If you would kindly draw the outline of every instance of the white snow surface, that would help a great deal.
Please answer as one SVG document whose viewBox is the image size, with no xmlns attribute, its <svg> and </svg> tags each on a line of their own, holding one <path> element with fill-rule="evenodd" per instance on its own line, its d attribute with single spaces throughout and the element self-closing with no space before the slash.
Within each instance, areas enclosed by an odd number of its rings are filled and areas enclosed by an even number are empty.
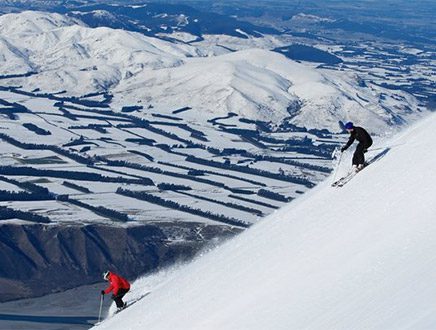
<svg viewBox="0 0 436 330">
<path fill-rule="evenodd" d="M 136 281 L 126 300 L 150 293 L 123 312 L 105 320 L 98 329 L 338 329 L 436 329 L 436 288 L 434 281 L 436 270 L 436 202 L 436 178 L 435 174 L 436 156 L 431 152 L 436 136 L 436 115 L 432 115 L 391 139 L 372 148 L 391 148 L 385 155 L 358 174 L 343 188 L 331 188 L 331 178 L 237 237 L 183 267 Z"/>
<path fill-rule="evenodd" d="M 340 131 L 338 121 L 354 121 L 372 127 L 377 134 L 383 132 L 389 124 L 397 124 L 399 117 L 406 122 L 415 118 L 420 105 L 415 98 L 403 91 L 392 91 L 376 86 L 360 87 L 358 75 L 340 71 L 314 68 L 310 65 L 295 62 L 278 53 L 265 49 L 253 48 L 231 52 L 222 48 L 218 55 L 214 51 L 217 45 L 211 45 L 210 49 L 201 44 L 197 46 L 162 40 L 127 31 L 107 28 L 89 28 L 82 22 L 57 14 L 27 11 L 19 14 L 7 14 L 0 17 L 0 75 L 12 75 L 35 72 L 32 76 L 3 80 L 8 85 L 20 86 L 27 91 L 38 89 L 42 92 L 52 93 L 65 91 L 67 95 L 82 96 L 90 93 L 107 91 L 114 94 L 112 105 L 115 110 L 126 105 L 140 104 L 145 106 L 152 104 L 163 109 L 176 109 L 189 106 L 203 117 L 211 117 L 232 112 L 247 118 L 278 122 L 287 118 L 295 124 L 306 127 Z"/>
</svg>

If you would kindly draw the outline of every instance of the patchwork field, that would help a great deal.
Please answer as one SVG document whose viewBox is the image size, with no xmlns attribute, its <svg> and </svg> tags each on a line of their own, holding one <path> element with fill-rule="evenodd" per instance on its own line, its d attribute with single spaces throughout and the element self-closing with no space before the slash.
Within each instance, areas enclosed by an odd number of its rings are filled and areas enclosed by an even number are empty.
<svg viewBox="0 0 436 330">
<path fill-rule="evenodd" d="M 75 222 L 120 223 L 174 221 L 214 222 L 245 228 L 305 191 L 327 176 L 331 169 L 331 153 L 343 137 L 331 133 L 312 131 L 296 127 L 274 132 L 267 123 L 244 119 L 235 114 L 213 118 L 201 117 L 196 110 L 188 107 L 180 109 L 161 109 L 134 107 L 121 110 L 111 108 L 104 95 L 79 98 L 69 98 L 56 95 L 25 91 L 14 87 L 2 87 L 0 93 L 1 104 L 0 135 L 1 164 L 0 171 L 1 206 L 42 215 L 52 223 Z"/>
</svg>

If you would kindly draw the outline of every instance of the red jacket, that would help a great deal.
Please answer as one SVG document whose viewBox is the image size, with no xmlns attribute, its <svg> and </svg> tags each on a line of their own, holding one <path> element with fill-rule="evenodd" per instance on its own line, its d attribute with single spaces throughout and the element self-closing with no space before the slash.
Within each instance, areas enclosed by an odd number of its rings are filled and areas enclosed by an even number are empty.
<svg viewBox="0 0 436 330">
<path fill-rule="evenodd" d="M 118 290 L 123 289 L 129 290 L 130 288 L 130 284 L 127 280 L 120 276 L 114 273 L 110 272 L 108 278 L 108 279 L 110 283 L 109 287 L 105 290 L 104 291 L 106 295 L 112 291 L 115 296 L 118 295 Z"/>
</svg>

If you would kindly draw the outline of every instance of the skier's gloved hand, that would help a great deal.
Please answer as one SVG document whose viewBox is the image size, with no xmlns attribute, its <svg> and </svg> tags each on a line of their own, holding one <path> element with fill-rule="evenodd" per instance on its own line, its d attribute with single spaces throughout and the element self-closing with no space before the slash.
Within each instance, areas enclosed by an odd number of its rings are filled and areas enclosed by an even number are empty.
<svg viewBox="0 0 436 330">
<path fill-rule="evenodd" d="M 101 292 L 101 295 L 105 295 L 105 291 L 103 289 Z"/>
<path fill-rule="evenodd" d="M 347 149 L 344 147 L 343 147 L 341 148 L 341 152 L 343 152 Z"/>
</svg>

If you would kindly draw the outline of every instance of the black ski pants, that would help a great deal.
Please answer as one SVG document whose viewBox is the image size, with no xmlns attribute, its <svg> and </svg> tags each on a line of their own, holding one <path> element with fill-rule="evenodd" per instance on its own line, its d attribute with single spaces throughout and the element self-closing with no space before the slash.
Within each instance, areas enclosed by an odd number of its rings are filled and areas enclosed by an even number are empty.
<svg viewBox="0 0 436 330">
<path fill-rule="evenodd" d="M 364 164 L 365 161 L 364 154 L 367 150 L 372 144 L 372 142 L 367 144 L 359 143 L 358 144 L 355 151 L 353 156 L 352 163 L 353 165 L 357 165 Z"/>
<path fill-rule="evenodd" d="M 112 298 L 115 302 L 118 308 L 124 307 L 124 301 L 123 303 L 122 299 L 124 296 L 129 290 L 127 289 L 119 289 L 117 295 L 112 295 Z"/>
</svg>

